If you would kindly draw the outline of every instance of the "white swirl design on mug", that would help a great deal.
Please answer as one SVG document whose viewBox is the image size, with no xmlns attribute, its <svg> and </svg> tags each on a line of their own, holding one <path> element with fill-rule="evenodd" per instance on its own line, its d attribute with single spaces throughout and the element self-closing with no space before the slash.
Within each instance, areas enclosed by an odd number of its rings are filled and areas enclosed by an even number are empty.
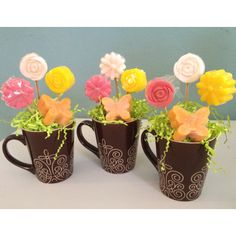
<svg viewBox="0 0 236 236">
<path fill-rule="evenodd" d="M 189 200 L 193 200 L 197 198 L 198 198 L 201 193 L 203 187 L 207 172 L 208 168 L 206 166 L 202 168 L 202 170 L 197 172 L 191 176 L 191 180 L 192 184 L 189 185 L 189 191 L 186 195 L 186 198 Z"/>
<path fill-rule="evenodd" d="M 99 148 L 99 153 L 101 160 L 103 168 L 107 171 L 113 173 L 124 173 L 134 168 L 136 156 L 136 146 L 135 144 L 129 148 L 128 153 L 127 163 L 125 163 L 124 154 L 121 150 L 112 146 L 108 144 L 107 143 L 105 139 L 102 139 L 102 142 L 98 144 Z"/>
<path fill-rule="evenodd" d="M 128 171 L 133 169 L 135 165 L 137 152 L 137 142 L 135 142 L 134 145 L 129 148 L 128 153 L 128 157 L 127 161 L 126 170 Z"/>
<path fill-rule="evenodd" d="M 177 200 L 182 200 L 185 198 L 185 194 L 184 189 L 185 187 L 183 183 L 184 179 L 184 177 L 180 172 L 173 170 L 173 168 L 169 165 L 165 164 L 165 169 L 164 171 L 160 171 L 160 187 L 162 192 L 169 197 L 174 199 Z"/>
<path fill-rule="evenodd" d="M 45 183 L 54 183 L 59 182 L 66 179 L 67 178 L 72 174 L 73 170 L 73 154 L 71 154 L 71 159 L 69 163 L 68 164 L 68 159 L 66 155 L 59 155 L 56 160 L 54 159 L 55 155 L 56 154 L 50 154 L 48 150 L 46 148 L 43 152 L 43 155 L 38 156 L 38 157 L 33 160 L 36 171 L 37 177 L 38 175 L 39 180 Z"/>
<path fill-rule="evenodd" d="M 190 179 L 191 183 L 189 186 L 185 186 L 183 183 L 185 179 L 183 174 L 175 170 L 173 170 L 173 167 L 169 165 L 165 164 L 165 170 L 161 171 L 159 165 L 160 184 L 160 188 L 163 193 L 167 196 L 175 200 L 185 200 L 190 201 L 195 199 L 198 198 L 201 193 L 206 176 L 207 172 L 207 168 L 206 166 L 201 169 L 201 171 L 199 171 L 193 174 Z M 184 189 L 188 189 L 187 191 Z"/>
</svg>

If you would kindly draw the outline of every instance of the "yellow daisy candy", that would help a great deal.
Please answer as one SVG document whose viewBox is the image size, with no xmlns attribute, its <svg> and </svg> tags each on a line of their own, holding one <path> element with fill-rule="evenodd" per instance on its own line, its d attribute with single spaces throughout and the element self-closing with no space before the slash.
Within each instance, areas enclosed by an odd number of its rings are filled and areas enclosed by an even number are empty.
<svg viewBox="0 0 236 236">
<path fill-rule="evenodd" d="M 75 79 L 74 75 L 70 69 L 68 67 L 64 66 L 60 66 L 55 68 L 54 68 L 47 73 L 45 77 L 45 81 L 50 90 L 57 94 L 61 94 L 65 92 L 71 88 L 74 84 L 75 83 Z"/>
<path fill-rule="evenodd" d="M 217 70 L 209 71 L 202 75 L 200 79 L 200 82 L 195 85 L 198 89 L 198 93 L 200 96 L 201 101 L 207 102 L 209 104 L 207 105 L 212 105 L 217 106 L 225 103 L 233 99 L 233 94 L 236 93 L 236 90 L 235 86 L 236 82 L 233 78 L 232 74 L 227 72 L 226 71 L 222 69 L 223 70 Z"/>
<path fill-rule="evenodd" d="M 129 93 L 138 92 L 145 89 L 145 88 L 147 84 L 146 74 L 143 70 L 136 68 L 132 69 L 126 70 L 122 73 L 121 77 L 121 81 L 122 87 L 125 91 Z"/>
</svg>

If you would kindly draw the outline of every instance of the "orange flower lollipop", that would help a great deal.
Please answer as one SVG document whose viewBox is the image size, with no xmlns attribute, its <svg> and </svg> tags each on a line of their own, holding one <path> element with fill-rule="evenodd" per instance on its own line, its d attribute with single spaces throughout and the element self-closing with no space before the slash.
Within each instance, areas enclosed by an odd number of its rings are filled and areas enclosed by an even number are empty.
<svg viewBox="0 0 236 236">
<path fill-rule="evenodd" d="M 132 98 L 130 94 L 128 94 L 123 96 L 117 100 L 111 99 L 113 98 L 106 97 L 102 99 L 102 103 L 104 106 L 105 111 L 107 112 L 106 116 L 106 120 L 108 121 L 112 121 L 116 120 L 120 118 L 125 121 L 129 121 L 131 118 L 130 111 Z"/>
</svg>

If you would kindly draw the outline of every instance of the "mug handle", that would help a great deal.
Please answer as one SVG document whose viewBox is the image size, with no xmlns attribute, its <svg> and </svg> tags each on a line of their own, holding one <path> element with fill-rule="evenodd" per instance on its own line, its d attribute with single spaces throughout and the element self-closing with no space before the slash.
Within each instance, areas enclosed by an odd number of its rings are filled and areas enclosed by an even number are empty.
<svg viewBox="0 0 236 236">
<path fill-rule="evenodd" d="M 7 160 L 13 164 L 19 167 L 32 173 L 33 174 L 35 174 L 35 169 L 33 165 L 34 164 L 29 164 L 22 162 L 18 160 L 10 154 L 10 153 L 7 146 L 8 142 L 12 140 L 16 140 L 19 141 L 25 145 L 26 145 L 26 141 L 24 136 L 22 135 L 18 135 L 12 134 L 14 135 L 9 135 L 4 141 L 2 147 L 3 152 Z"/>
<path fill-rule="evenodd" d="M 85 120 L 83 121 L 78 125 L 77 130 L 77 136 L 81 144 L 86 148 L 93 153 L 99 158 L 99 153 L 98 148 L 88 142 L 84 137 L 82 131 L 82 126 L 84 125 L 89 126 L 94 132 L 94 129 L 93 122 L 89 120 Z"/>
<path fill-rule="evenodd" d="M 142 148 L 144 152 L 149 160 L 158 171 L 157 163 L 158 165 L 157 161 L 157 158 L 151 149 L 147 139 L 147 134 L 149 133 L 153 135 L 154 135 L 154 133 L 147 131 L 149 130 L 144 130 L 141 136 L 141 142 Z"/>
</svg>

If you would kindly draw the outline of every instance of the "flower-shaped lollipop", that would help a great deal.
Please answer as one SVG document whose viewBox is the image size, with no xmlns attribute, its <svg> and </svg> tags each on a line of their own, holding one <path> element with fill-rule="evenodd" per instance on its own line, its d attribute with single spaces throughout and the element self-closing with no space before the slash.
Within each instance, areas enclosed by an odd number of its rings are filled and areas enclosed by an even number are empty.
<svg viewBox="0 0 236 236">
<path fill-rule="evenodd" d="M 101 75 L 102 74 L 109 78 L 113 80 L 116 79 L 118 79 L 126 67 L 125 64 L 125 59 L 119 54 L 114 53 L 114 52 L 109 53 L 111 54 L 107 54 L 102 58 L 101 59 L 100 67 L 101 71 Z"/>
<path fill-rule="evenodd" d="M 199 56 L 194 54 L 188 53 L 179 58 L 179 60 L 175 63 L 174 68 L 174 73 L 177 78 L 181 81 L 185 83 L 190 83 L 194 82 L 199 79 L 202 74 L 204 73 L 205 69 L 205 65 L 203 61 Z"/>
<path fill-rule="evenodd" d="M 152 105 L 159 108 L 165 108 L 173 101 L 174 95 L 175 90 L 173 85 L 168 81 L 160 78 L 156 78 L 153 80 L 149 81 L 147 87 L 146 86 L 146 91 L 145 93 L 147 101 Z"/>
<path fill-rule="evenodd" d="M 138 92 L 146 88 L 147 82 L 146 75 L 144 71 L 136 68 L 133 69 L 126 70 L 122 73 L 121 77 L 121 81 L 122 87 L 125 91 L 129 93 Z"/>
<path fill-rule="evenodd" d="M 20 71 L 25 77 L 35 81 L 42 79 L 46 73 L 48 68 L 45 60 L 37 54 L 35 53 L 31 53 L 26 55 L 21 59 L 20 66 Z"/>
<path fill-rule="evenodd" d="M 46 61 L 36 53 L 29 53 L 31 54 L 27 54 L 21 59 L 20 66 L 20 71 L 25 77 L 34 81 L 35 81 L 37 94 L 39 100 L 40 96 L 39 88 L 38 84 L 38 80 L 42 79 L 46 73 L 48 68 Z"/>
<path fill-rule="evenodd" d="M 92 100 L 96 102 L 99 102 L 103 97 L 107 97 L 110 96 L 112 90 L 111 85 L 111 81 L 104 76 L 100 75 L 95 75 L 90 78 L 90 79 L 86 81 L 85 88 L 85 94 Z"/>
<path fill-rule="evenodd" d="M 71 88 L 74 84 L 75 82 L 75 78 L 73 73 L 72 72 L 68 67 L 64 66 L 60 66 L 50 70 L 46 75 L 45 78 L 46 83 L 50 90 L 59 95 L 65 92 Z"/>
<path fill-rule="evenodd" d="M 2 99 L 9 107 L 17 109 L 25 108 L 26 107 L 32 103 L 34 98 L 34 90 L 29 81 L 27 81 L 21 78 L 12 77 L 7 80 L 2 86 L 1 91 L 2 95 Z"/>
<path fill-rule="evenodd" d="M 199 90 L 198 91 L 199 96 L 200 94 L 201 101 L 207 102 L 209 104 L 207 105 L 212 105 L 217 106 L 225 103 L 233 99 L 233 94 L 236 93 L 236 87 L 235 89 L 236 82 L 233 78 L 231 73 L 226 72 L 223 70 L 216 70 L 212 71 L 209 71 L 202 75 L 200 79 L 200 82 L 196 84 L 196 85 Z"/>
</svg>

